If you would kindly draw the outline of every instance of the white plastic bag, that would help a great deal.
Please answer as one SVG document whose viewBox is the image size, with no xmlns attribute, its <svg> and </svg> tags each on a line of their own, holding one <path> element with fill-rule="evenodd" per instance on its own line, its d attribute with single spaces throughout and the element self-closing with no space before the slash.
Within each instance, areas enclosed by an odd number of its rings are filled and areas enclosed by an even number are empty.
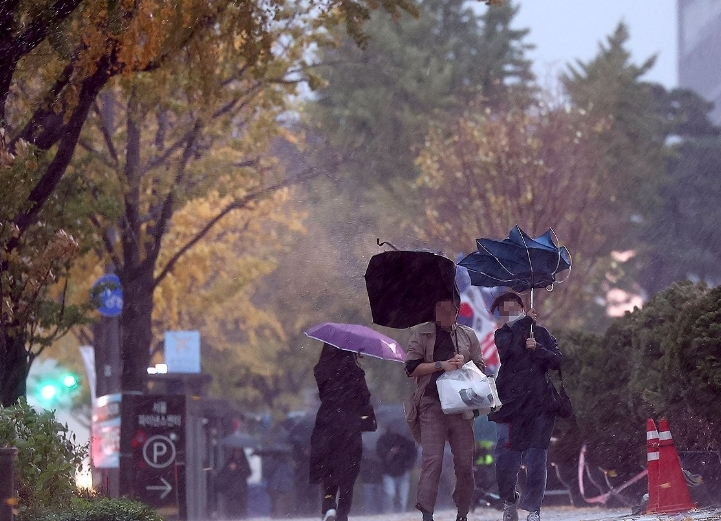
<svg viewBox="0 0 721 521">
<path fill-rule="evenodd" d="M 494 378 L 485 375 L 471 360 L 457 370 L 446 372 L 439 376 L 437 380 L 437 386 L 442 409 L 445 414 L 456 414 L 468 411 L 478 410 L 480 415 L 485 415 L 500 408 L 502 404 L 498 396 Z"/>
</svg>

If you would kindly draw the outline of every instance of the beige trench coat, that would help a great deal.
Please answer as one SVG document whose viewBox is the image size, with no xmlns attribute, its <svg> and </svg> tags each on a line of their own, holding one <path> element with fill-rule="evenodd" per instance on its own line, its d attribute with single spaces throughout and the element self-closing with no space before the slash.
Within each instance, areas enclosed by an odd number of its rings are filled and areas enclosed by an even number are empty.
<svg viewBox="0 0 721 521">
<path fill-rule="evenodd" d="M 421 359 L 425 362 L 433 362 L 433 355 L 436 337 L 436 322 L 426 322 L 415 327 L 408 345 L 406 361 L 417 360 Z M 486 368 L 483 360 L 479 341 L 474 331 L 465 325 L 454 324 L 451 331 L 451 337 L 457 352 L 464 356 L 464 363 L 473 360 L 482 371 Z M 420 442 L 420 424 L 418 416 L 418 406 L 427 386 L 431 380 L 432 373 L 416 378 L 416 389 L 404 403 L 405 414 L 411 431 L 416 441 Z"/>
</svg>

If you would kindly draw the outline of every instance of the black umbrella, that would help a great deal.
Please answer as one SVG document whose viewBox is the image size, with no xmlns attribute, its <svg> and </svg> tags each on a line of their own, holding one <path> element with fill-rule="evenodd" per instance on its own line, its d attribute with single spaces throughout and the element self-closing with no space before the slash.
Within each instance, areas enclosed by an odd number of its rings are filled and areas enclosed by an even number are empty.
<svg viewBox="0 0 721 521">
<path fill-rule="evenodd" d="M 410 438 L 412 435 L 405 417 L 405 413 L 402 404 L 389 404 L 376 407 L 375 410 L 376 420 L 380 430 L 385 429 Z"/>
<path fill-rule="evenodd" d="M 265 456 L 284 455 L 292 453 L 292 447 L 289 443 L 275 442 L 265 443 L 261 444 L 260 448 L 254 450 L 253 453 L 256 455 Z"/>
<path fill-rule="evenodd" d="M 456 265 L 453 261 L 443 256 L 427 251 L 411 251 L 397 250 L 384 252 L 373 256 L 370 261 L 365 274 L 366 287 L 374 323 L 383 326 L 400 329 L 435 320 L 435 305 L 439 300 L 452 300 L 459 306 L 460 298 L 455 282 Z"/>
<path fill-rule="evenodd" d="M 305 446 L 310 444 L 311 435 L 315 425 L 316 414 L 310 414 L 310 413 L 292 419 L 287 427 L 288 431 L 288 441 L 292 444 L 301 446 Z"/>
<path fill-rule="evenodd" d="M 229 448 L 252 448 L 254 449 L 260 447 L 260 442 L 257 437 L 246 433 L 236 431 L 230 435 L 220 440 L 220 444 Z"/>
</svg>

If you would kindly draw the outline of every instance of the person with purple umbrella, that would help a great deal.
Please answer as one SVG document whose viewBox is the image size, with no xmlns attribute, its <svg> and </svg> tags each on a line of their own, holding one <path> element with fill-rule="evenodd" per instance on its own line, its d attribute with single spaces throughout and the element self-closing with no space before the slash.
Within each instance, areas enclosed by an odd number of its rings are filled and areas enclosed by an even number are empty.
<svg viewBox="0 0 721 521">
<path fill-rule="evenodd" d="M 318 364 L 313 368 L 321 402 L 311 437 L 311 447 L 309 479 L 310 483 L 320 483 L 322 488 L 322 511 L 323 521 L 347 521 L 352 504 L 354 484 L 359 474 L 362 455 L 362 431 L 376 431 L 376 418 L 370 401 L 371 395 L 365 379 L 365 373 L 358 363 L 358 353 L 339 349 L 329 344 L 324 343 Z"/>
</svg>

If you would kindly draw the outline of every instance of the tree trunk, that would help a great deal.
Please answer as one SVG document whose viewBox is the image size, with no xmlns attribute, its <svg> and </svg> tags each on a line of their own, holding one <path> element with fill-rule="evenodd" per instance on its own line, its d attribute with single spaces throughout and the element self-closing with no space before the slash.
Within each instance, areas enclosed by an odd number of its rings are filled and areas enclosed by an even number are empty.
<svg viewBox="0 0 721 521">
<path fill-rule="evenodd" d="M 20 335 L 8 336 L 3 329 L 0 339 L 0 403 L 5 407 L 11 406 L 17 403 L 20 397 L 26 396 L 26 381 L 28 370 L 28 359 L 24 336 Z"/>
<path fill-rule="evenodd" d="M 121 318 L 121 341 L 120 354 L 122 366 L 121 380 L 123 392 L 134 391 L 144 392 L 152 338 L 152 317 L 154 284 L 152 263 L 143 263 L 134 269 L 121 271 L 119 275 L 123 289 L 123 310 Z"/>
</svg>

